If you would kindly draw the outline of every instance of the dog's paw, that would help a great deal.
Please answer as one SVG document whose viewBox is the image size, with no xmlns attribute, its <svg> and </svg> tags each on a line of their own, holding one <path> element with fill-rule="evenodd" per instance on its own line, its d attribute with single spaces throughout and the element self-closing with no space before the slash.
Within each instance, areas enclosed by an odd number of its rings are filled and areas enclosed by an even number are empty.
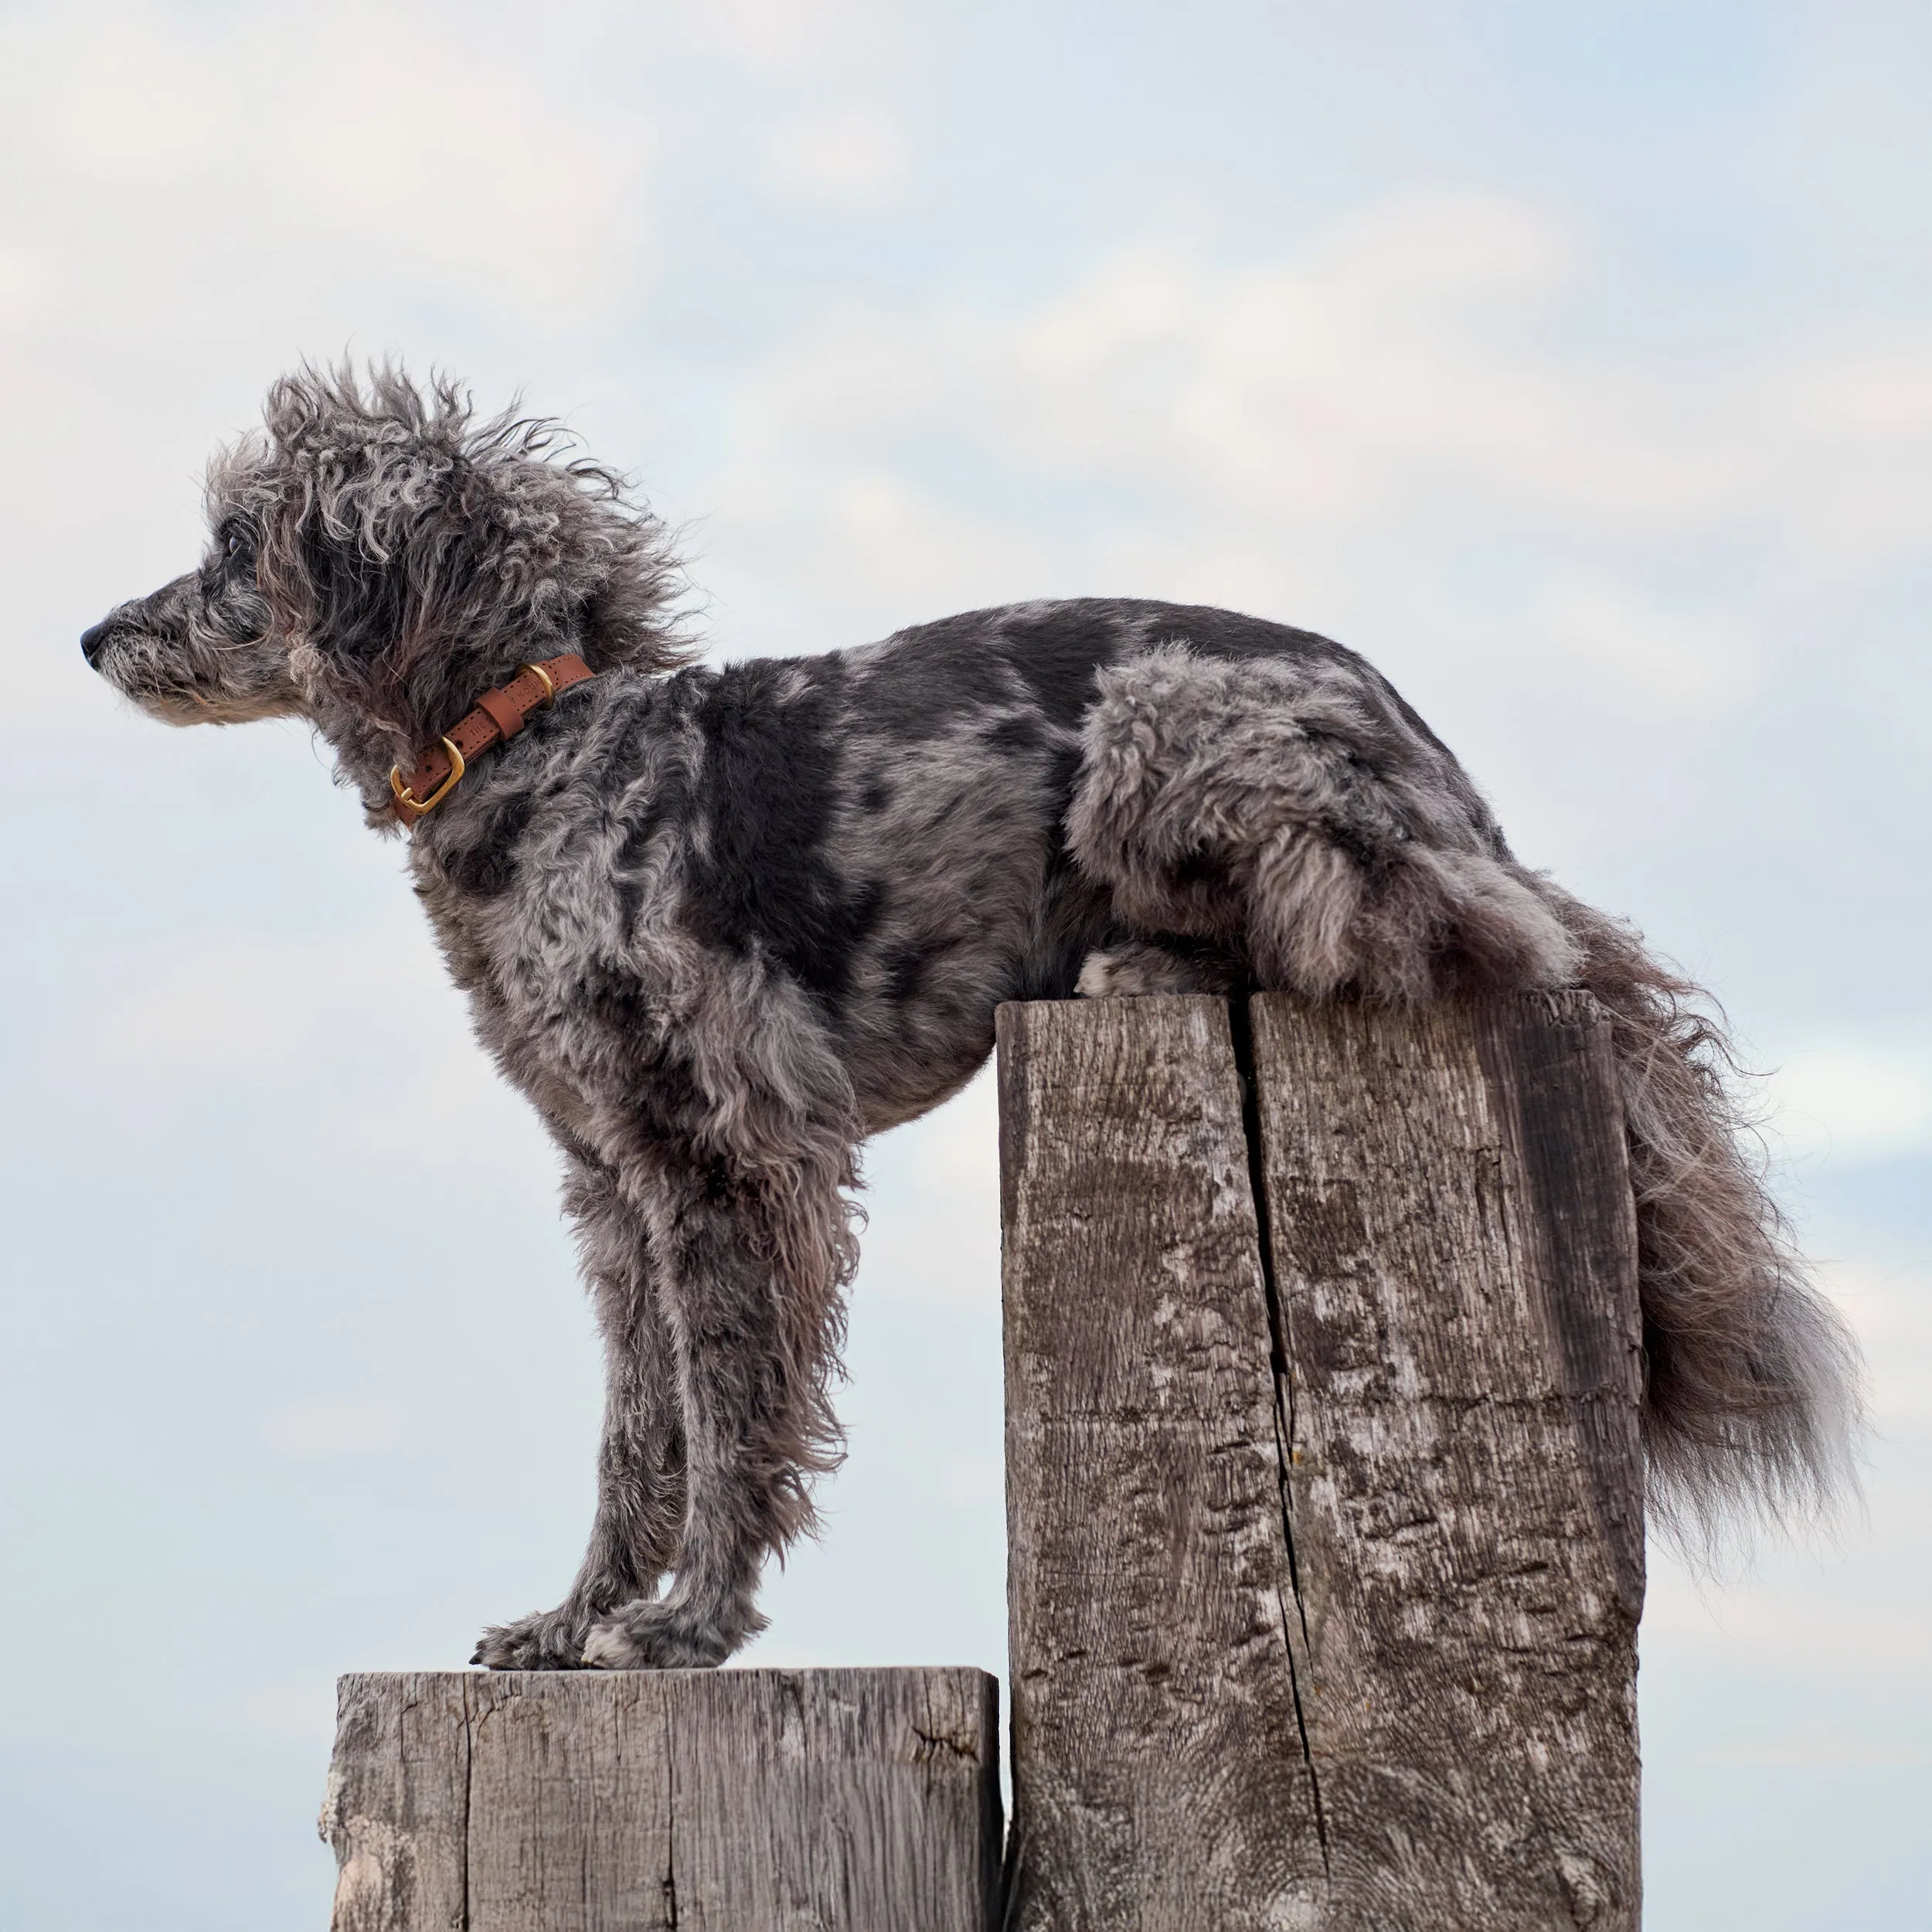
<svg viewBox="0 0 1932 1932">
<path fill-rule="evenodd" d="M 706 1614 L 675 1602 L 640 1600 L 623 1607 L 590 1628 L 581 1648 L 582 1665 L 608 1671 L 712 1668 L 721 1663 L 764 1622 L 748 1611 L 736 1615 Z"/>
<path fill-rule="evenodd" d="M 1245 979 L 1243 968 L 1228 951 L 1206 942 L 1175 939 L 1164 946 L 1134 941 L 1092 952 L 1085 957 L 1075 988 L 1078 996 L 1087 999 L 1205 993 L 1225 996 L 1240 988 Z"/>
<path fill-rule="evenodd" d="M 505 1624 L 485 1629 L 471 1662 L 495 1670 L 570 1670 L 583 1668 L 585 1634 L 590 1621 L 581 1611 L 567 1607 L 532 1614 Z"/>
</svg>

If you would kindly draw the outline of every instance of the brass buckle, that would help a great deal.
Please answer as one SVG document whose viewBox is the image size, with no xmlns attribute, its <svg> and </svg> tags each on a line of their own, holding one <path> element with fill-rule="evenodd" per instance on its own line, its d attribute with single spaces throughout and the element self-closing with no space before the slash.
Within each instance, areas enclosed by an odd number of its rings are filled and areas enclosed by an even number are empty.
<svg viewBox="0 0 1932 1932">
<path fill-rule="evenodd" d="M 464 774 L 466 766 L 461 752 L 452 739 L 446 736 L 440 741 L 451 760 L 451 770 L 448 777 L 427 798 L 420 801 L 413 797 L 401 776 L 400 766 L 392 766 L 390 782 L 393 795 L 399 802 L 420 816 L 428 813 L 444 800 Z"/>
<path fill-rule="evenodd" d="M 539 678 L 545 689 L 544 709 L 549 709 L 553 706 L 556 692 L 553 680 L 541 663 L 527 662 L 519 665 L 519 671 L 529 671 Z"/>
</svg>

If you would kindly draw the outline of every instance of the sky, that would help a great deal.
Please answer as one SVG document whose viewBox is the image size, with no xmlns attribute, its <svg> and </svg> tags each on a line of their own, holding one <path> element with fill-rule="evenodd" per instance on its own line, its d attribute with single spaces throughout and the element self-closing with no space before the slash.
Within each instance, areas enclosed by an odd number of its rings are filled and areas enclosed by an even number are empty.
<svg viewBox="0 0 1932 1932">
<path fill-rule="evenodd" d="M 1880 0 L 1386 0 L 915 5 L 912 0 L 707 0 L 653 5 L 0 4 L 0 365 L 19 460 L 0 467 L 0 1925 L 10 1932 L 275 1932 L 325 1922 L 333 1863 L 314 1836 L 338 1672 L 462 1665 L 480 1626 L 557 1600 L 588 1525 L 599 1374 L 545 1140 L 474 1047 L 400 872 L 298 726 L 174 733 L 127 712 L 80 663 L 79 631 L 197 556 L 201 468 L 300 359 L 390 353 L 563 418 L 685 534 L 693 620 L 716 659 L 821 650 L 971 607 L 1046 595 L 1139 594 L 1233 606 L 1339 637 L 1388 672 L 1487 790 L 1522 857 L 1638 924 L 1721 997 L 1755 1064 L 1781 1195 L 1868 1351 L 1874 1423 L 1861 1515 L 1711 1578 L 1655 1549 L 1641 1657 L 1651 1932 L 1918 1932 L 1932 1883 L 1932 1015 L 1925 832 L 1932 738 L 1932 12 Z M 848 1467 L 824 1492 L 828 1532 L 769 1581 L 757 1663 L 1004 1662 L 995 1123 L 985 1080 L 869 1152 L 870 1230 L 853 1303 Z"/>
</svg>

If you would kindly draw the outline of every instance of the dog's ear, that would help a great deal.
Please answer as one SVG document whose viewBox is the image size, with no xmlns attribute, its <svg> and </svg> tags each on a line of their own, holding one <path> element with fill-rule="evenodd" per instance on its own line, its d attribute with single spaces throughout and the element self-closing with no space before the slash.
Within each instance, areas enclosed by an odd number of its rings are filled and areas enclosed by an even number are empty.
<svg viewBox="0 0 1932 1932">
<path fill-rule="evenodd" d="M 394 739 L 400 750 L 420 741 L 424 731 L 410 692 L 412 665 L 429 640 L 430 619 L 464 565 L 463 444 L 470 414 L 466 398 L 445 384 L 423 394 L 397 372 L 376 370 L 366 388 L 350 369 L 325 372 L 305 369 L 275 384 L 264 412 L 267 444 L 263 465 L 273 504 L 265 519 L 258 578 L 288 644 L 293 666 L 322 719 L 341 713 Z"/>
</svg>

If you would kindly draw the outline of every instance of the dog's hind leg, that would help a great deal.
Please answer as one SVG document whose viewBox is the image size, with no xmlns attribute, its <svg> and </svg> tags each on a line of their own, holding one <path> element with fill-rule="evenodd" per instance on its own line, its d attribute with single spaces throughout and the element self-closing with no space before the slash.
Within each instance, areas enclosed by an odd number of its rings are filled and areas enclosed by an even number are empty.
<svg viewBox="0 0 1932 1932">
<path fill-rule="evenodd" d="M 1083 999 L 1167 995 L 1231 995 L 1247 989 L 1250 978 L 1244 961 L 1230 949 L 1176 939 L 1162 944 L 1138 939 L 1121 940 L 1089 954 L 1082 964 L 1075 991 Z"/>
<path fill-rule="evenodd" d="M 837 1465 L 840 1438 L 828 1398 L 843 1317 L 839 1293 L 854 1259 L 841 1182 L 850 1174 L 850 1150 L 841 1148 L 834 1162 L 750 1174 L 723 1172 L 716 1162 L 651 1175 L 648 1216 L 668 1329 L 672 1339 L 685 1433 L 687 1506 L 673 1580 L 662 1597 L 641 1597 L 618 1606 L 588 1633 L 582 1661 L 607 1669 L 715 1665 L 764 1627 L 754 1598 L 761 1563 L 812 1526 L 809 1481 Z"/>
<path fill-rule="evenodd" d="M 1243 957 L 1259 987 L 1320 998 L 1345 992 L 1400 1001 L 1426 1001 L 1464 983 L 1522 988 L 1566 984 L 1580 957 L 1576 942 L 1512 858 L 1481 798 L 1451 757 L 1369 667 L 1355 660 L 1308 662 L 1291 658 L 1215 658 L 1170 644 L 1104 669 L 1083 728 L 1081 767 L 1068 818 L 1069 844 L 1086 873 L 1110 887 L 1114 915 L 1139 937 L 1171 954 L 1177 940 Z M 1172 974 L 1150 973 L 1143 947 L 1134 990 L 1181 990 Z M 1114 975 L 1103 962 L 1083 977 L 1082 991 L 1105 990 Z"/>
<path fill-rule="evenodd" d="M 675 1560 L 685 1514 L 684 1440 L 678 1401 L 675 1356 L 651 1268 L 648 1234 L 642 1218 L 624 1201 L 612 1169 L 573 1154 L 569 1156 L 565 1206 L 576 1226 L 586 1277 L 594 1296 L 605 1352 L 606 1406 L 598 1459 L 597 1513 L 587 1552 L 574 1585 L 562 1606 L 487 1631 L 472 1661 L 498 1669 L 578 1668 L 590 1629 L 618 1606 L 651 1596 Z"/>
</svg>

